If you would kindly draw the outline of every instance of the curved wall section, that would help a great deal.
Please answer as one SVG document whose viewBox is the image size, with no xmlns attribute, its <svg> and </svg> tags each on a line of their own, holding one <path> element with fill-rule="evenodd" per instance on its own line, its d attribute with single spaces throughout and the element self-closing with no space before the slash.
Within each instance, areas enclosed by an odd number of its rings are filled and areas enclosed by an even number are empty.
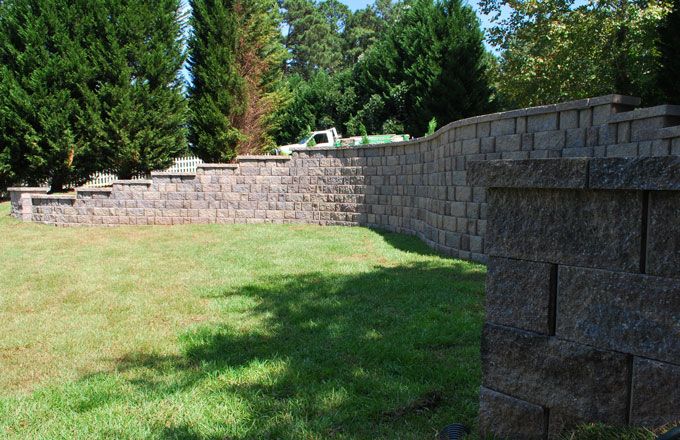
<svg viewBox="0 0 680 440">
<path fill-rule="evenodd" d="M 467 162 L 474 160 L 574 157 L 659 156 L 680 153 L 680 106 L 661 106 L 634 110 L 640 99 L 617 95 L 601 97 L 481 116 L 453 122 L 431 136 L 407 142 L 353 148 L 311 149 L 294 152 L 291 157 L 267 156 L 240 156 L 235 164 L 203 164 L 192 174 L 153 173 L 150 180 L 115 182 L 112 187 L 102 189 L 80 188 L 72 195 L 47 195 L 44 188 L 10 188 L 13 214 L 23 220 L 62 226 L 85 225 L 162 225 L 196 223 L 307 223 L 325 225 L 363 225 L 416 235 L 437 250 L 461 258 L 485 261 L 486 188 L 466 184 Z"/>
</svg>

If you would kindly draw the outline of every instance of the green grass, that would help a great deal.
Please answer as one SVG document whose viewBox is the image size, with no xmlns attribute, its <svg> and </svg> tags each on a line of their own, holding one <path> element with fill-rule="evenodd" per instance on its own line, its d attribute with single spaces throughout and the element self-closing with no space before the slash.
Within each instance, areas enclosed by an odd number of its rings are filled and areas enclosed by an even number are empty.
<svg viewBox="0 0 680 440">
<path fill-rule="evenodd" d="M 357 228 L 264 225 L 90 228 L 56 228 L 18 222 L 8 217 L 7 203 L 0 205 L 0 438 L 342 439 L 430 439 L 442 426 L 455 421 L 475 427 L 480 376 L 479 346 L 483 312 L 484 266 L 440 257 L 414 238 Z"/>
</svg>

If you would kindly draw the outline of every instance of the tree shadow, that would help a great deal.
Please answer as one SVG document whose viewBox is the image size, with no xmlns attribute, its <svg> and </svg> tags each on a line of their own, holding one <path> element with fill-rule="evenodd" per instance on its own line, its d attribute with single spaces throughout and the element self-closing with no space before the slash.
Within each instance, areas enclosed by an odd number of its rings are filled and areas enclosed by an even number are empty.
<svg viewBox="0 0 680 440">
<path fill-rule="evenodd" d="M 240 430 L 227 426 L 214 437 L 182 425 L 159 427 L 158 434 L 163 438 L 430 438 L 436 430 L 453 421 L 475 425 L 478 388 L 481 380 L 479 349 L 483 310 L 482 303 L 484 272 L 481 268 L 457 263 L 443 267 L 440 262 L 376 268 L 360 275 L 327 274 L 316 272 L 280 277 L 269 277 L 236 289 L 220 287 L 203 292 L 202 296 L 213 299 L 217 307 L 237 311 L 223 321 L 191 328 L 179 337 L 181 356 L 161 356 L 138 351 L 118 360 L 116 368 L 137 391 L 155 396 L 169 396 L 209 388 L 201 397 L 207 399 L 227 393 L 245 404 L 255 420 Z"/>
</svg>

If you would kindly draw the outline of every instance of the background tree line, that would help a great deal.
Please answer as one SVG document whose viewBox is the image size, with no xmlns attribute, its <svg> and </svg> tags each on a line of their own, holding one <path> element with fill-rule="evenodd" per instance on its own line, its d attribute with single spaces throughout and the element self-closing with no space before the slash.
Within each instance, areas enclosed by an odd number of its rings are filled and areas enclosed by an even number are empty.
<svg viewBox="0 0 680 440">
<path fill-rule="evenodd" d="M 641 1 L 626 0 L 578 2 L 571 0 L 480 0 L 482 11 L 496 16 L 487 38 L 496 49 L 495 55 L 484 49 L 484 36 L 474 11 L 459 0 L 377 0 L 370 6 L 353 12 L 339 0 L 189 0 L 186 6 L 179 0 L 7 0 L 0 3 L 0 188 L 19 182 L 27 184 L 50 183 L 53 191 L 82 182 L 94 171 L 113 170 L 123 179 L 166 167 L 179 155 L 191 153 L 211 162 L 232 160 L 237 154 L 266 152 L 277 144 L 292 143 L 310 130 L 337 127 L 344 135 L 385 132 L 422 136 L 436 120 L 443 124 L 456 119 L 497 110 L 617 92 L 642 96 L 647 104 L 680 101 L 677 84 L 680 16 L 677 0 Z"/>
</svg>

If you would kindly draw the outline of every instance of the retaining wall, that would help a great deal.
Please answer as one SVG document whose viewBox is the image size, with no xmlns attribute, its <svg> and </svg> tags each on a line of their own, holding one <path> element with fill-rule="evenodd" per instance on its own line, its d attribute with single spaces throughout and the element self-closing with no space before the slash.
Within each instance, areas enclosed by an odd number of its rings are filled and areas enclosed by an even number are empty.
<svg viewBox="0 0 680 440">
<path fill-rule="evenodd" d="M 439 251 L 461 258 L 485 261 L 485 235 L 487 212 L 487 195 L 484 186 L 466 184 L 467 162 L 473 160 L 545 158 L 575 156 L 659 156 L 680 153 L 680 106 L 663 106 L 634 110 L 640 99 L 617 95 L 612 95 L 488 115 L 452 122 L 429 137 L 402 143 L 339 149 L 312 149 L 296 152 L 290 157 L 239 157 L 235 165 L 200 165 L 195 174 L 154 173 L 149 181 L 118 181 L 106 189 L 77 189 L 74 195 L 47 195 L 45 190 L 10 189 L 14 214 L 24 220 L 54 225 L 126 225 L 255 222 L 295 222 L 342 225 L 366 225 L 416 235 Z"/>
<path fill-rule="evenodd" d="M 489 260 L 486 293 L 486 317 L 482 346 L 483 380 L 480 409 L 481 434 L 512 439 L 556 439 L 561 431 L 576 424 L 596 421 L 616 425 L 640 425 L 655 428 L 680 421 L 680 227 L 680 157 L 630 159 L 558 159 L 523 161 L 496 161 L 473 163 L 468 168 L 471 184 L 488 187 L 489 210 L 487 240 Z"/>
</svg>

